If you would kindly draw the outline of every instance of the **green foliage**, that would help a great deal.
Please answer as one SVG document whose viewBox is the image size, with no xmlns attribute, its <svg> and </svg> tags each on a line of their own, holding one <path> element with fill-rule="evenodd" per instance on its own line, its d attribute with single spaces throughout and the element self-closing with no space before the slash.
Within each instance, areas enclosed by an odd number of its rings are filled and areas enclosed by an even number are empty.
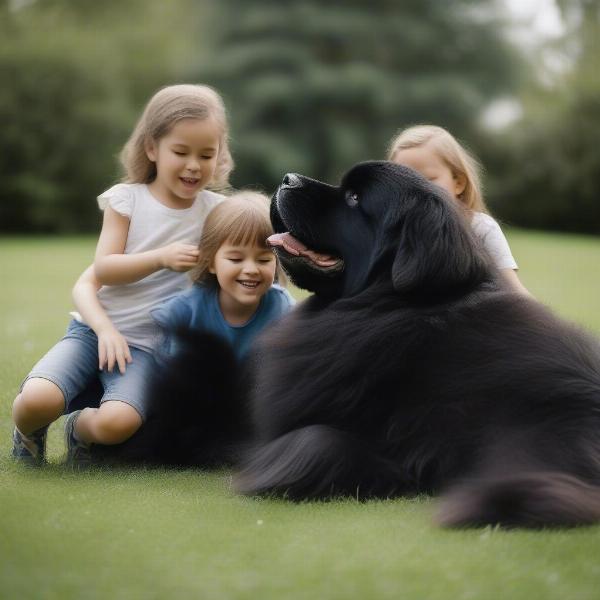
<svg viewBox="0 0 600 600">
<path fill-rule="evenodd" d="M 499 216 L 520 226 L 600 234 L 600 152 L 597 147 L 600 136 L 600 78 L 597 73 L 597 66 L 600 59 L 600 0 L 562 0 L 561 4 L 568 26 L 561 48 L 563 55 L 568 56 L 571 65 L 561 76 L 555 76 L 551 82 L 528 87 L 524 100 L 526 111 L 521 120 L 499 136 L 486 156 L 486 160 L 493 166 L 491 185 L 491 204 Z"/>
<path fill-rule="evenodd" d="M 530 72 L 519 52 L 506 41 L 505 17 L 499 0 L 420 0 L 396 1 L 240 0 L 174 0 L 82 1 L 56 0 L 7 0 L 0 2 L 0 166 L 0 231 L 97 231 L 99 217 L 94 197 L 121 176 L 116 157 L 148 97 L 160 86 L 185 81 L 210 83 L 223 93 L 232 121 L 232 148 L 237 167 L 232 180 L 235 186 L 255 185 L 271 191 L 285 172 L 296 171 L 333 182 L 355 161 L 381 158 L 397 129 L 419 122 L 440 123 L 472 147 L 487 168 L 490 206 L 503 220 L 523 226 L 600 233 L 600 204 L 596 201 L 600 177 L 600 79 L 597 75 L 600 39 L 600 0 L 559 0 L 568 26 L 560 51 L 574 67 L 534 85 L 523 82 Z M 525 118 L 514 127 L 495 136 L 480 129 L 477 117 L 491 99 L 518 93 L 525 107 Z"/>
<path fill-rule="evenodd" d="M 43 231 L 47 232 L 97 230 L 99 218 L 95 197 L 120 177 L 116 155 L 128 136 L 143 105 L 154 90 L 179 74 L 178 63 L 183 54 L 181 39 L 171 34 L 174 29 L 183 33 L 189 28 L 185 16 L 187 0 L 178 0 L 167 7 L 164 3 L 135 0 L 126 3 L 85 1 L 74 3 L 61 0 L 46 0 L 42 2 L 3 3 L 0 7 L 0 82 L 0 122 L 0 228 L 4 231 Z"/>
<path fill-rule="evenodd" d="M 496 164 L 494 192 L 491 203 L 498 215 L 511 223 L 526 227 L 600 234 L 600 205 L 598 201 L 600 180 L 600 153 L 597 148 L 600 137 L 600 94 L 580 94 L 547 121 L 533 118 L 520 125 L 518 131 L 512 131 L 502 139 L 503 144 L 494 158 Z"/>
<path fill-rule="evenodd" d="M 315 0 L 243 2 L 239 0 L 223 0 L 221 6 L 219 53 L 213 64 L 193 73 L 194 77 L 212 81 L 232 107 L 233 149 L 238 165 L 234 182 L 241 184 L 255 183 L 271 189 L 286 171 L 299 171 L 324 180 L 335 180 L 355 161 L 384 157 L 386 144 L 398 128 L 417 122 L 434 121 L 468 137 L 474 130 L 474 117 L 492 96 L 514 85 L 517 80 L 516 56 L 504 39 L 490 1 L 476 3 L 458 0 L 449 3 L 425 2 L 321 2 Z"/>
<path fill-rule="evenodd" d="M 119 123 L 119 116 L 125 112 L 119 104 L 119 95 L 112 93 L 110 82 L 90 71 L 87 65 L 78 64 L 77 57 L 67 61 L 63 56 L 30 54 L 22 52 L 15 57 L 0 56 L 0 79 L 12 83 L 0 93 L 0 120 L 5 124 L 0 134 L 3 146 L 11 150 L 0 155 L 0 219 L 4 230 L 71 231 L 97 223 L 97 210 L 92 199 L 114 176 L 115 167 L 113 156 L 119 140 L 124 134 L 123 122 Z M 109 100 L 102 104 L 97 101 L 102 98 Z"/>
</svg>

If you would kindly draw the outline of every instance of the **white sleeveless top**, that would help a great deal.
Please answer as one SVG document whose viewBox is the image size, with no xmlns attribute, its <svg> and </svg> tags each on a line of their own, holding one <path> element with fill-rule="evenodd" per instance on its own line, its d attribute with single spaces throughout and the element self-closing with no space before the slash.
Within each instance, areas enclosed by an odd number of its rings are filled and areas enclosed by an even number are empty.
<svg viewBox="0 0 600 600">
<path fill-rule="evenodd" d="M 146 184 L 122 184 L 114 186 L 98 197 L 99 208 L 103 211 L 107 205 L 130 220 L 129 229 L 124 254 L 138 253 L 159 248 L 174 242 L 181 242 L 198 245 L 204 222 L 210 210 L 224 199 L 222 195 L 205 190 L 199 193 L 191 207 L 184 209 L 175 209 L 167 207 L 154 198 Z M 188 273 L 179 273 L 164 268 L 138 281 L 127 284 L 100 287 L 98 298 L 115 326 L 125 338 L 129 344 L 151 352 L 158 342 L 160 332 L 149 312 L 170 297 L 189 286 Z"/>
<path fill-rule="evenodd" d="M 487 252 L 488 252 L 498 269 L 510 269 L 517 270 L 518 266 L 511 252 L 508 242 L 499 225 L 492 217 L 484 213 L 478 212 L 472 214 L 471 226 L 477 238 L 481 240 Z"/>
</svg>

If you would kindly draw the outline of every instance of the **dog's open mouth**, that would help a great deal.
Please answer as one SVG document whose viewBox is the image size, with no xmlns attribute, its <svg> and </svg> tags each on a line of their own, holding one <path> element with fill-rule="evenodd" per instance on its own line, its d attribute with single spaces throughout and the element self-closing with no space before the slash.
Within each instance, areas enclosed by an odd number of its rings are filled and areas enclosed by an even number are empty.
<svg viewBox="0 0 600 600">
<path fill-rule="evenodd" d="M 273 248 L 285 250 L 290 256 L 301 258 L 314 265 L 322 270 L 341 270 L 343 267 L 343 259 L 333 256 L 329 254 L 319 253 L 308 248 L 301 242 L 291 234 L 289 232 L 273 234 L 267 239 L 267 243 Z"/>
</svg>

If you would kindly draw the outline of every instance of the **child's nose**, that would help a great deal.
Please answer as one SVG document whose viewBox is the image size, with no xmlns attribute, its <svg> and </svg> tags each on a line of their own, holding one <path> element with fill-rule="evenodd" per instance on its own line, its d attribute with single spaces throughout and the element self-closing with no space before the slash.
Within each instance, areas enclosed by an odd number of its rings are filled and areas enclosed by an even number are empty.
<svg viewBox="0 0 600 600">
<path fill-rule="evenodd" d="M 248 260 L 244 262 L 244 270 L 249 273 L 254 273 L 258 272 L 258 267 L 255 261 L 251 260 Z"/>
<path fill-rule="evenodd" d="M 200 164 L 198 160 L 194 157 L 189 157 L 186 166 L 188 170 L 193 171 L 198 171 L 200 168 Z"/>
</svg>

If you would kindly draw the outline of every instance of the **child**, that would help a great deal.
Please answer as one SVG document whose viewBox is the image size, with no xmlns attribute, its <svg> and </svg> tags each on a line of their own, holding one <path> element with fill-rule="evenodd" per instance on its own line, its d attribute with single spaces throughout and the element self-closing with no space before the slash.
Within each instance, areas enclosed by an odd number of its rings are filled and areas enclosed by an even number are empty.
<svg viewBox="0 0 600 600">
<path fill-rule="evenodd" d="M 44 463 L 47 426 L 64 413 L 68 413 L 73 399 L 96 376 L 98 365 L 102 368 L 105 357 L 99 360 L 99 348 L 111 353 L 119 346 L 131 364 L 123 375 L 104 370 L 99 375 L 104 391 L 100 408 L 71 412 L 64 426 L 68 462 L 88 462 L 90 444 L 116 444 L 128 439 L 140 426 L 145 418 L 144 391 L 147 369 L 152 367 L 152 353 L 159 338 L 159 330 L 150 315 L 152 309 L 187 285 L 184 272 L 196 266 L 202 224 L 210 210 L 225 198 L 204 188 L 225 188 L 233 165 L 228 147 L 226 114 L 221 98 L 209 87 L 197 85 L 177 85 L 161 89 L 150 100 L 121 154 L 121 161 L 126 173 L 123 183 L 115 185 L 97 198 L 104 217 L 94 264 L 94 276 L 101 288 L 97 296 L 106 312 L 99 315 L 84 305 L 79 307 L 86 322 L 71 320 L 66 335 L 35 366 L 24 382 L 13 404 L 14 433 L 12 454 L 16 459 L 35 464 Z"/>
<path fill-rule="evenodd" d="M 507 241 L 498 224 L 489 214 L 482 196 L 479 175 L 479 164 L 458 142 L 449 132 L 440 127 L 429 125 L 420 125 L 406 129 L 397 135 L 391 142 L 387 160 L 412 168 L 434 183 L 446 190 L 455 201 L 467 211 L 475 234 L 480 239 L 508 284 L 515 292 L 530 294 L 520 281 L 516 273 L 518 267 L 512 255 Z"/>
<path fill-rule="evenodd" d="M 171 333 L 179 328 L 187 328 L 210 331 L 230 342 L 237 357 L 241 359 L 247 354 L 252 341 L 265 326 L 290 310 L 295 301 L 285 289 L 273 284 L 277 267 L 276 257 L 265 241 L 273 232 L 269 216 L 268 199 L 260 194 L 245 191 L 237 193 L 215 207 L 206 219 L 199 247 L 198 266 L 189 272 L 194 285 L 188 290 L 178 295 L 152 311 L 152 316 L 165 332 L 165 339 L 162 347 L 166 354 L 173 354 L 175 348 Z"/>
</svg>

